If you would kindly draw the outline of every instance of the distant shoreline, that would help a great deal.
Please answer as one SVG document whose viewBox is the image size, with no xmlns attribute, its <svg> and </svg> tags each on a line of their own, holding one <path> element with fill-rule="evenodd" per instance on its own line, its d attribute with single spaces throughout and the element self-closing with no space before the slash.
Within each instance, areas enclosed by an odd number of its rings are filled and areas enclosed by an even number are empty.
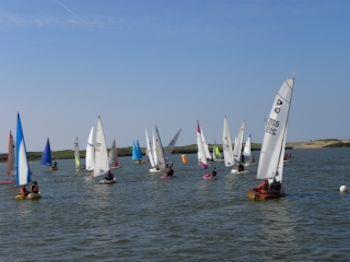
<svg viewBox="0 0 350 262">
<path fill-rule="evenodd" d="M 307 142 L 297 142 L 287 143 L 286 149 L 316 149 L 333 148 L 350 147 L 350 140 L 325 139 L 323 140 L 314 140 Z M 197 153 L 197 147 L 196 143 L 191 145 L 175 147 L 173 154 L 192 154 Z M 73 150 L 61 150 L 52 152 L 52 156 L 54 160 L 65 159 L 74 159 L 74 154 Z M 120 157 L 131 156 L 132 148 L 130 147 L 126 147 L 124 148 L 118 148 L 118 154 Z M 30 161 L 40 160 L 42 156 L 42 152 L 28 152 L 28 157 Z M 253 143 L 252 148 L 253 151 L 259 151 L 261 148 L 261 144 Z M 0 154 L 0 162 L 7 162 L 7 154 Z M 80 157 L 85 159 L 85 150 L 80 152 Z M 209 145 L 210 151 L 212 151 L 212 146 L 214 145 Z M 219 146 L 219 147 L 222 152 L 222 146 Z M 144 147 L 142 150 L 145 155 Z"/>
</svg>

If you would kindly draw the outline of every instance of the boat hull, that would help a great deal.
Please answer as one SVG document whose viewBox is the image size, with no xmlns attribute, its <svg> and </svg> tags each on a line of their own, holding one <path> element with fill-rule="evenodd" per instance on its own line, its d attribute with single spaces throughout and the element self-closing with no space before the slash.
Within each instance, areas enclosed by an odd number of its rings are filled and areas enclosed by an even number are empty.
<svg viewBox="0 0 350 262">
<path fill-rule="evenodd" d="M 216 180 L 216 177 L 212 176 L 212 174 L 207 174 L 202 177 L 204 180 Z"/>
<path fill-rule="evenodd" d="M 236 174 L 240 175 L 243 174 L 247 174 L 248 172 L 248 170 L 240 171 L 239 171 L 236 169 L 232 169 L 231 172 L 232 174 Z"/>
<path fill-rule="evenodd" d="M 40 199 L 41 198 L 41 194 L 40 193 L 38 194 L 31 193 L 26 196 L 24 196 L 20 195 L 20 194 L 16 196 L 16 200 L 20 200 L 18 201 L 25 200 L 30 200 L 35 201 Z"/>
<path fill-rule="evenodd" d="M 265 201 L 275 199 L 277 199 L 285 196 L 285 194 L 283 193 L 277 193 L 279 194 L 273 193 L 268 193 L 270 192 L 265 193 L 257 192 L 253 190 L 249 190 L 251 191 L 248 191 L 247 196 L 250 200 L 257 201 Z"/>
<path fill-rule="evenodd" d="M 162 172 L 162 170 L 153 168 L 148 170 L 150 171 L 148 172 L 153 173 L 158 173 Z"/>
<path fill-rule="evenodd" d="M 113 178 L 113 180 L 109 180 L 103 179 L 98 182 L 101 184 L 112 184 L 116 183 L 116 178 Z"/>
</svg>

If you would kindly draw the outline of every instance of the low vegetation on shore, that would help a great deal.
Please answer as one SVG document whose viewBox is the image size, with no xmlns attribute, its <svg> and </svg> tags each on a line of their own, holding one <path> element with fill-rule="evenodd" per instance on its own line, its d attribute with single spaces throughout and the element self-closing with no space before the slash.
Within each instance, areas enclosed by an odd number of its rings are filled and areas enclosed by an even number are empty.
<svg viewBox="0 0 350 262">
<path fill-rule="evenodd" d="M 321 140 L 314 140 L 307 142 L 302 142 L 288 143 L 286 149 L 312 149 L 333 148 L 350 147 L 350 141 L 348 140 L 326 139 Z M 179 146 L 174 148 L 174 154 L 190 154 L 197 153 L 197 147 L 196 143 L 191 145 L 183 146 Z M 53 159 L 74 159 L 74 154 L 73 150 L 64 150 L 52 152 Z M 127 156 L 131 156 L 132 150 L 131 146 L 124 148 L 118 148 L 118 154 L 120 157 Z M 29 152 L 28 157 L 30 161 L 40 160 L 42 156 L 42 152 Z M 253 143 L 252 148 L 253 151 L 257 151 L 261 149 L 261 144 Z M 0 154 L 0 162 L 5 162 L 7 159 L 7 154 Z M 80 152 L 81 158 L 85 158 L 85 150 Z M 209 145 L 209 148 L 212 152 L 212 145 Z M 222 152 L 222 146 L 219 146 L 219 147 Z M 145 155 L 144 147 L 142 150 Z"/>
</svg>

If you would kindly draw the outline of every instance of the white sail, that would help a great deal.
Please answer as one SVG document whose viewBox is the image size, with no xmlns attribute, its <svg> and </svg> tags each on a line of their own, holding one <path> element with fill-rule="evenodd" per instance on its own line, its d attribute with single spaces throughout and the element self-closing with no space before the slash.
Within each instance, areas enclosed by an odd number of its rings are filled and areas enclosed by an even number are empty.
<svg viewBox="0 0 350 262">
<path fill-rule="evenodd" d="M 77 136 L 74 143 L 74 151 L 75 165 L 76 169 L 80 169 L 81 167 L 80 153 L 79 146 L 79 141 Z"/>
<path fill-rule="evenodd" d="M 152 131 L 152 141 L 151 145 L 152 153 L 153 157 L 154 165 L 153 167 L 157 167 L 158 159 L 156 148 L 156 136 L 154 131 Z"/>
<path fill-rule="evenodd" d="M 212 149 L 212 158 L 214 162 L 216 159 L 215 151 L 213 150 L 215 150 L 215 146 L 213 146 Z M 216 144 L 216 143 L 215 142 L 215 144 Z"/>
<path fill-rule="evenodd" d="M 237 137 L 235 141 L 234 150 L 233 149 L 234 160 L 235 164 L 237 164 L 241 163 L 242 150 L 243 146 L 244 135 L 245 127 L 245 122 L 243 121 L 240 127 Z"/>
<path fill-rule="evenodd" d="M 157 126 L 155 126 L 155 152 L 157 156 L 157 160 L 156 165 L 159 169 L 164 169 L 166 168 L 166 164 L 163 147 L 162 144 L 159 132 Z"/>
<path fill-rule="evenodd" d="M 156 167 L 155 166 L 154 157 L 153 158 L 152 142 L 151 143 L 149 136 L 148 131 L 149 130 L 145 129 L 146 143 L 146 155 L 148 156 L 149 160 L 150 163 L 152 168 Z"/>
<path fill-rule="evenodd" d="M 85 166 L 85 169 L 88 171 L 93 171 L 94 169 L 94 153 L 95 155 L 94 148 L 94 143 L 95 145 L 94 136 L 94 127 L 92 127 L 88 138 L 88 142 L 86 148 Z"/>
<path fill-rule="evenodd" d="M 115 167 L 119 166 L 118 159 L 118 155 L 117 151 L 116 140 L 114 139 L 111 147 L 109 151 L 108 158 L 109 156 L 109 162 L 110 166 L 114 168 Z"/>
<path fill-rule="evenodd" d="M 204 133 L 202 127 L 201 129 L 201 137 L 202 141 L 205 154 L 205 155 L 207 159 L 211 159 L 211 156 L 208 145 L 205 138 Z"/>
<path fill-rule="evenodd" d="M 270 183 L 274 177 L 275 179 L 282 182 L 283 170 L 283 166 L 284 150 L 286 142 L 286 138 L 289 115 L 294 83 L 294 79 L 289 79 L 284 81 L 276 96 L 268 119 L 266 122 L 264 139 L 261 150 L 258 168 L 257 177 L 259 179 L 270 179 Z"/>
<path fill-rule="evenodd" d="M 250 159 L 251 157 L 251 136 L 249 135 L 246 140 L 244 148 L 243 153 L 244 156 Z"/>
<path fill-rule="evenodd" d="M 197 127 L 197 139 L 198 153 L 198 157 L 199 163 L 206 167 L 208 166 L 207 156 L 206 155 L 204 146 L 203 141 L 202 131 L 198 122 Z"/>
<path fill-rule="evenodd" d="M 227 118 L 225 116 L 224 120 L 223 137 L 223 146 L 224 162 L 226 167 L 231 167 L 234 163 L 233 155 L 232 140 L 230 131 Z"/>
<path fill-rule="evenodd" d="M 101 119 L 99 115 L 98 119 L 96 131 L 95 152 L 94 172 L 93 175 L 95 177 L 103 175 L 107 173 L 110 169 L 108 158 L 107 146 L 106 143 L 105 136 Z"/>
</svg>

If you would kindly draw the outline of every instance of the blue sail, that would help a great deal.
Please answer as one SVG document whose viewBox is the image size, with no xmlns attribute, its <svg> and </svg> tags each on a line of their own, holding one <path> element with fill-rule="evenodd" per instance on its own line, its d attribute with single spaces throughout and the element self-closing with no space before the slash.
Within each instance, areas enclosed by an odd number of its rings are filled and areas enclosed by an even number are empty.
<svg viewBox="0 0 350 262">
<path fill-rule="evenodd" d="M 136 146 L 135 141 L 133 141 L 132 152 L 132 160 L 135 161 L 139 160 L 137 156 L 137 150 Z"/>
<path fill-rule="evenodd" d="M 46 145 L 44 151 L 41 162 L 42 165 L 47 166 L 52 166 L 52 162 L 51 151 L 49 139 L 47 139 Z"/>
<path fill-rule="evenodd" d="M 138 159 L 138 160 L 142 160 L 143 155 L 142 152 L 140 145 L 138 140 L 136 140 L 137 155 Z"/>
<path fill-rule="evenodd" d="M 22 126 L 21 119 L 19 113 L 17 115 L 17 125 L 16 146 L 16 157 L 17 161 L 16 172 L 16 180 L 17 186 L 21 186 L 26 185 L 31 181 L 31 172 L 29 166 L 26 149 L 25 143 Z"/>
</svg>

